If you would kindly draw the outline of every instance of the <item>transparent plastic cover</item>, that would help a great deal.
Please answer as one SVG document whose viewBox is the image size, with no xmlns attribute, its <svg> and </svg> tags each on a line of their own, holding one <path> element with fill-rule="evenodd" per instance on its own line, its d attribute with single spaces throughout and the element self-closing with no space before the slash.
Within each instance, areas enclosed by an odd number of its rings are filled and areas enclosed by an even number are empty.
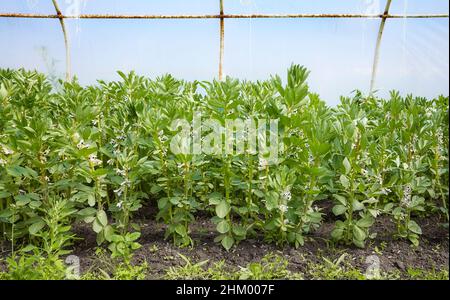
<svg viewBox="0 0 450 300">
<path fill-rule="evenodd" d="M 291 63 L 302 64 L 311 71 L 310 86 L 330 105 L 338 103 L 340 96 L 349 96 L 356 88 L 368 94 L 373 70 L 376 43 L 382 17 L 334 18 L 248 18 L 248 15 L 313 14 L 340 14 L 381 15 L 384 11 L 387 0 L 305 0 L 301 1 L 283 0 L 224 0 L 224 15 L 246 15 L 246 18 L 224 18 L 223 74 L 228 76 L 252 80 L 268 78 L 272 74 L 284 75 Z M 59 3 L 62 14 L 68 16 L 96 14 L 149 15 L 207 15 L 211 18 L 179 19 L 95 19 L 73 18 L 65 19 L 70 50 L 71 73 L 83 84 L 93 84 L 98 80 L 118 80 L 117 70 L 132 71 L 152 77 L 166 73 L 189 80 L 209 80 L 218 76 L 220 45 L 220 0 L 175 0 L 167 1 L 129 0 L 66 0 Z M 393 89 L 420 96 L 433 97 L 442 94 L 449 95 L 449 21 L 448 16 L 449 2 L 444 0 L 393 0 L 388 13 L 397 16 L 440 15 L 440 17 L 426 18 L 409 17 L 387 18 L 379 49 L 379 60 L 374 87 L 382 97 Z M 35 69 L 63 79 L 66 71 L 65 44 L 58 18 L 22 18 L 0 17 L 0 67 Z M 55 10 L 52 1 L 23 0 L 19 1 L 0 1 L 0 13 L 55 15 Z"/>
</svg>

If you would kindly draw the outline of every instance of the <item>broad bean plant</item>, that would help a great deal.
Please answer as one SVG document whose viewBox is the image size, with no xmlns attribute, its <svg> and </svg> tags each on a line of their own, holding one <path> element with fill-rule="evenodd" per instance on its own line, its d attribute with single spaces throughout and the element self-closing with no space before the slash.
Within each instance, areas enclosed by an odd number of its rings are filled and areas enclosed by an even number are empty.
<svg viewBox="0 0 450 300">
<path fill-rule="evenodd" d="M 83 87 L 75 80 L 54 87 L 43 74 L 21 70 L 0 70 L 0 238 L 28 251 L 42 249 L 49 255 L 63 255 L 77 237 L 69 232 L 79 222 L 86 222 L 96 235 L 98 245 L 106 245 L 114 256 L 129 261 L 132 251 L 139 248 L 140 227 L 136 214 L 146 207 L 154 207 L 158 212 L 150 216 L 166 225 L 166 238 L 181 247 L 193 246 L 192 223 L 199 218 L 210 218 L 217 231 L 215 240 L 228 250 L 244 239 L 262 237 L 268 242 L 299 247 L 305 244 L 326 219 L 336 223 L 329 237 L 339 243 L 362 246 L 376 235 L 373 226 L 379 217 L 391 219 L 397 227 L 394 236 L 418 245 L 421 233 L 420 218 L 434 213 L 443 226 L 448 226 L 449 179 L 448 168 L 448 96 L 429 100 L 392 92 L 388 98 L 366 97 L 357 91 L 351 99 L 343 97 L 337 106 L 329 107 L 308 87 L 307 80 L 309 73 L 304 67 L 294 65 L 288 70 L 286 83 L 278 75 L 265 81 L 251 82 L 227 78 L 222 81 L 188 82 L 165 75 L 152 80 L 135 74 L 119 72 L 120 81 L 110 82 L 99 81 L 96 85 Z M 226 135 L 229 124 L 268 124 L 272 119 L 277 127 L 257 127 L 257 149 L 248 141 L 238 144 L 252 133 L 249 128 Z M 207 137 L 217 131 L 232 151 L 210 146 L 213 141 Z M 191 151 L 179 152 L 173 150 L 182 132 Z M 277 145 L 275 162 L 264 150 Z M 237 142 L 229 144 L 230 136 Z"/>
</svg>

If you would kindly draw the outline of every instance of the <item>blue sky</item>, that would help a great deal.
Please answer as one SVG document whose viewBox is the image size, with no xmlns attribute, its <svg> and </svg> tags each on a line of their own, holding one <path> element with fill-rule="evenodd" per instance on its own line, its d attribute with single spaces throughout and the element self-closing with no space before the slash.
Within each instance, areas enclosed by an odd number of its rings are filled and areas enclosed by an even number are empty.
<svg viewBox="0 0 450 300">
<path fill-rule="evenodd" d="M 235 20 L 227 19 L 225 23 L 225 74 L 244 79 L 264 79 L 273 74 L 284 75 L 288 66 L 293 62 L 304 65 L 311 70 L 310 85 L 312 90 L 319 93 L 326 102 L 332 105 L 338 102 L 341 95 L 348 96 L 356 88 L 368 92 L 375 41 L 380 20 L 348 19 L 255 19 Z M 171 73 L 178 78 L 209 80 L 217 76 L 219 47 L 219 20 L 207 20 L 67 20 L 71 44 L 73 71 L 83 84 L 95 83 L 96 79 L 117 80 L 116 70 L 130 71 L 135 70 L 140 74 L 153 77 L 165 73 Z M 385 95 L 393 89 L 428 97 L 449 93 L 449 19 L 396 19 L 387 21 L 382 47 L 377 84 L 380 95 Z M 36 69 L 62 75 L 64 71 L 64 46 L 61 31 L 57 20 L 24 19 L 10 19 L 0 18 L 0 67 Z M 225 0 L 225 13 L 378 13 L 384 8 L 385 0 Z M 78 6 L 82 13 L 166 14 L 217 14 L 220 0 L 86 0 Z M 446 0 L 393 0 L 391 13 L 401 14 L 434 13 L 448 13 L 450 3 Z M 0 12 L 19 12 L 54 13 L 51 0 L 2 0 L 0 4 Z M 76 11 L 75 0 L 58 0 L 65 14 Z"/>
</svg>

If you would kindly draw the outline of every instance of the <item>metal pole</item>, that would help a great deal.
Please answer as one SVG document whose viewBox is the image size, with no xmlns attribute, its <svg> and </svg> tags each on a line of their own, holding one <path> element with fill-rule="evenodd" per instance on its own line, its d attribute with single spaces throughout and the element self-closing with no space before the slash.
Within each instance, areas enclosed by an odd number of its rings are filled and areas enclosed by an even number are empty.
<svg viewBox="0 0 450 300">
<path fill-rule="evenodd" d="M 60 23 L 64 38 L 65 49 L 66 59 L 66 81 L 70 81 L 71 75 L 70 51 L 70 47 L 67 33 L 64 20 L 65 17 L 63 15 L 56 0 L 52 0 L 55 9 Z"/>
<path fill-rule="evenodd" d="M 392 0 L 387 0 L 386 5 L 382 19 L 380 25 L 377 38 L 373 63 L 371 80 L 370 85 L 370 95 L 373 95 L 378 66 L 379 60 L 380 48 L 382 36 L 383 34 L 386 21 L 386 16 L 388 16 Z"/>
<path fill-rule="evenodd" d="M 123 15 L 119 14 L 115 15 L 109 14 L 87 14 L 75 15 L 41 14 L 9 13 L 0 12 L 0 17 L 11 18 L 36 18 L 49 19 L 53 18 L 58 19 L 108 19 L 223 19 L 245 19 L 252 18 L 256 19 L 275 18 L 273 19 L 282 18 L 347 18 L 388 19 L 393 18 L 397 19 L 412 18 L 449 18 L 449 14 L 412 14 L 406 15 L 362 14 L 245 14 L 201 15 Z"/>
<path fill-rule="evenodd" d="M 219 64 L 219 76 L 218 74 L 219 80 L 221 80 L 223 79 L 223 70 L 224 50 L 224 37 L 225 33 L 224 26 L 224 5 L 223 0 L 220 0 L 220 17 L 221 15 L 220 22 L 220 45 Z"/>
</svg>

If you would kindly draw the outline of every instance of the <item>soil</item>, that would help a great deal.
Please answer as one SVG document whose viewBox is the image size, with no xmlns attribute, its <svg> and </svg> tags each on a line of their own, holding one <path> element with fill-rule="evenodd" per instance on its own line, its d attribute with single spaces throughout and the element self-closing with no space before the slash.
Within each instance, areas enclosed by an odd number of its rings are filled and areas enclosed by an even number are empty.
<svg viewBox="0 0 450 300">
<path fill-rule="evenodd" d="M 416 220 L 422 228 L 423 234 L 420 238 L 420 245 L 416 248 L 411 246 L 411 242 L 392 238 L 396 230 L 395 225 L 386 217 L 379 217 L 370 231 L 378 234 L 375 238 L 366 244 L 366 248 L 362 249 L 352 246 L 335 244 L 330 241 L 330 233 L 333 228 L 335 219 L 328 214 L 320 228 L 308 236 L 304 246 L 297 248 L 286 246 L 281 247 L 264 241 L 262 237 L 244 240 L 227 252 L 220 244 L 213 242 L 216 235 L 215 226 L 206 215 L 197 216 L 197 220 L 190 226 L 191 236 L 195 243 L 193 247 L 181 248 L 175 247 L 170 240 L 164 240 L 165 225 L 155 221 L 155 209 L 151 207 L 145 207 L 135 216 L 135 220 L 141 227 L 141 237 L 139 241 L 142 247 L 134 253 L 134 263 L 140 263 L 146 260 L 150 268 L 147 278 L 152 279 L 161 278 L 171 266 L 181 266 L 185 264 L 184 260 L 177 254 L 181 253 L 195 263 L 208 260 L 208 267 L 221 260 L 225 260 L 227 268 L 235 270 L 252 262 L 258 262 L 267 254 L 271 252 L 285 257 L 289 262 L 288 270 L 303 274 L 308 279 L 307 270 L 310 263 L 324 264 L 324 257 L 333 260 L 338 258 L 344 253 L 348 253 L 347 262 L 364 273 L 367 267 L 366 260 L 368 256 L 377 255 L 380 260 L 381 269 L 385 272 L 399 271 L 404 275 L 407 268 L 415 268 L 425 270 L 449 270 L 449 230 L 439 225 L 443 222 L 435 216 Z M 108 265 L 109 256 L 105 254 L 103 259 L 99 259 L 95 252 L 97 247 L 96 236 L 90 224 L 81 223 L 73 224 L 72 231 L 80 239 L 75 242 L 73 254 L 80 258 L 81 273 Z M 0 250 L 0 258 L 10 255 L 5 244 Z M 0 270 L 5 268 L 4 262 L 0 259 Z"/>
<path fill-rule="evenodd" d="M 170 240 L 164 240 L 165 225 L 157 222 L 153 218 L 143 218 L 143 213 L 139 220 L 142 235 L 139 242 L 143 247 L 134 253 L 134 259 L 136 263 L 147 261 L 150 267 L 148 278 L 161 278 L 166 272 L 169 267 L 185 265 L 178 252 L 187 257 L 194 263 L 208 260 L 207 266 L 224 259 L 227 267 L 234 269 L 252 262 L 260 261 L 265 255 L 271 252 L 285 257 L 289 262 L 288 270 L 304 274 L 309 264 L 313 263 L 324 264 L 323 256 L 334 261 L 344 253 L 349 254 L 347 261 L 353 266 L 364 273 L 367 267 L 366 260 L 368 256 L 375 255 L 379 257 L 382 271 L 389 272 L 397 270 L 404 274 L 407 268 L 415 268 L 425 270 L 449 270 L 449 231 L 441 226 L 435 226 L 443 221 L 433 216 L 418 222 L 422 228 L 423 234 L 420 239 L 420 245 L 416 248 L 412 247 L 410 241 L 393 239 L 395 225 L 387 218 L 379 217 L 370 232 L 377 232 L 376 238 L 367 243 L 365 250 L 353 246 L 337 245 L 330 242 L 330 233 L 333 228 L 335 220 L 329 219 L 315 232 L 309 236 L 304 246 L 297 248 L 286 246 L 281 247 L 264 242 L 262 238 L 244 240 L 228 252 L 219 244 L 213 241 L 216 236 L 215 227 L 208 218 L 202 217 L 190 226 L 191 236 L 195 243 L 194 247 L 180 248 L 173 245 Z M 73 254 L 79 256 L 82 270 L 96 269 L 98 259 L 95 255 L 96 237 L 88 224 L 79 224 L 73 228 L 77 236 L 86 237 L 81 241 L 77 242 Z"/>
</svg>

